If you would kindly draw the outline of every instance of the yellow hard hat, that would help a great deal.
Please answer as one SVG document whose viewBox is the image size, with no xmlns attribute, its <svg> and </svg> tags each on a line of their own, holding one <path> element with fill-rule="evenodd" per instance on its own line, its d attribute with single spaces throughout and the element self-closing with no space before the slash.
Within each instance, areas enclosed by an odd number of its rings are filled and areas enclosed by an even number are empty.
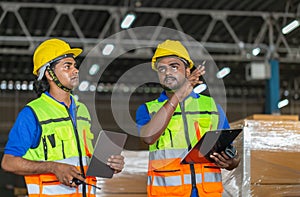
<svg viewBox="0 0 300 197">
<path fill-rule="evenodd" d="M 38 75 L 38 70 L 46 64 L 59 57 L 63 55 L 69 54 L 73 54 L 74 58 L 78 56 L 82 51 L 82 49 L 78 48 L 73 48 L 71 49 L 69 44 L 64 41 L 59 39 L 53 38 L 54 39 L 49 39 L 41 43 L 36 49 L 33 56 L 33 65 L 34 63 L 33 73 L 34 75 Z"/>
<path fill-rule="evenodd" d="M 156 70 L 155 64 L 157 60 L 157 58 L 169 56 L 176 56 L 180 58 L 182 58 L 188 62 L 189 66 L 189 68 L 192 68 L 194 64 L 190 57 L 188 52 L 186 48 L 182 45 L 180 41 L 171 40 L 167 40 L 162 43 L 158 45 L 154 55 L 152 58 L 152 69 Z"/>
</svg>

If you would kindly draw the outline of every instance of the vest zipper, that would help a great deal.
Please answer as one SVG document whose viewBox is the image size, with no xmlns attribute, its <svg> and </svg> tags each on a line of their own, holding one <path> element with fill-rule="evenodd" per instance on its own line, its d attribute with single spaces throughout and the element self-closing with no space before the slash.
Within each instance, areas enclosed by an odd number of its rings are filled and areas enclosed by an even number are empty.
<svg viewBox="0 0 300 197">
<path fill-rule="evenodd" d="M 65 107 L 66 109 L 70 119 L 71 119 L 72 124 L 74 132 L 76 139 L 78 152 L 79 156 L 79 160 L 80 168 L 83 178 L 86 178 L 85 175 L 82 159 L 82 154 L 80 144 L 79 133 L 78 135 L 77 125 L 76 127 L 73 118 L 72 120 L 71 114 L 70 114 L 68 109 L 66 105 Z M 85 197 L 86 197 L 86 184 L 82 184 L 82 196 Z M 75 118 L 76 119 L 77 110 L 76 109 Z"/>
<path fill-rule="evenodd" d="M 46 140 L 46 136 L 43 136 L 42 138 L 44 153 L 45 161 L 49 160 L 48 159 L 48 151 L 47 153 L 48 150 Z"/>
<path fill-rule="evenodd" d="M 184 101 L 179 103 L 180 105 L 181 110 L 182 114 L 182 117 L 184 125 L 184 129 L 186 141 L 188 146 L 188 149 L 189 151 L 192 147 L 191 142 L 189 136 L 188 126 L 186 114 L 185 109 Z M 189 164 L 191 173 L 191 179 L 192 187 L 196 188 L 196 181 L 194 165 L 193 164 Z"/>
<path fill-rule="evenodd" d="M 61 143 L 62 141 L 62 149 L 63 159 L 65 159 L 66 158 L 64 148 L 64 141 L 62 139 Z"/>
<path fill-rule="evenodd" d="M 186 141 L 188 146 L 188 150 L 192 149 L 191 148 L 191 144 L 189 136 L 188 126 L 185 110 L 184 101 L 179 103 L 180 105 L 182 116 L 183 121 L 184 125 L 184 130 Z"/>
</svg>

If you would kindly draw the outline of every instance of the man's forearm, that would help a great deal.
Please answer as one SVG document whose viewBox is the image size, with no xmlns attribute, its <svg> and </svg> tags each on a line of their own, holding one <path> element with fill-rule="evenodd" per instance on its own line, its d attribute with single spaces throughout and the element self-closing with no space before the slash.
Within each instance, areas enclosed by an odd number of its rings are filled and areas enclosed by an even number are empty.
<svg viewBox="0 0 300 197">
<path fill-rule="evenodd" d="M 174 95 L 173 97 L 165 103 L 162 107 L 151 119 L 146 125 L 141 128 L 141 136 L 146 144 L 154 144 L 164 131 L 168 125 L 173 114 L 178 104 L 178 100 Z"/>
<path fill-rule="evenodd" d="M 12 156 L 14 155 L 5 154 L 3 157 L 1 165 L 3 170 L 9 172 L 20 175 L 28 175 L 37 174 L 50 173 L 54 173 L 55 163 L 56 162 L 53 162 L 31 161 L 20 157 Z"/>
</svg>

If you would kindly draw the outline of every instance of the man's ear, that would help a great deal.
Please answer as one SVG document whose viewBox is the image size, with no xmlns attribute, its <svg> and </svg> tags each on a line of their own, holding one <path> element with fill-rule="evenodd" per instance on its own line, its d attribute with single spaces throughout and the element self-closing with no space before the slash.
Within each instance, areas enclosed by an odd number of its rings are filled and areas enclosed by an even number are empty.
<svg viewBox="0 0 300 197">
<path fill-rule="evenodd" d="M 186 72 L 186 76 L 189 76 L 191 73 L 191 71 L 189 67 L 187 67 L 185 68 Z"/>
<path fill-rule="evenodd" d="M 53 81 L 53 79 L 50 75 L 48 71 L 48 70 L 45 71 L 45 75 L 47 79 L 47 80 L 52 81 Z"/>
</svg>

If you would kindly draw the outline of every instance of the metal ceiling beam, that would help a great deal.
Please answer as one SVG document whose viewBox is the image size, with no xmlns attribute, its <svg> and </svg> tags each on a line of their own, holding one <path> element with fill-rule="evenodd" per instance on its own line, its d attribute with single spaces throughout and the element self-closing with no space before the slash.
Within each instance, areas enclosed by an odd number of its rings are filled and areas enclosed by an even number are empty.
<svg viewBox="0 0 300 197">
<path fill-rule="evenodd" d="M 178 31 L 184 31 L 178 19 L 179 14 L 204 15 L 211 16 L 212 20 L 207 30 L 204 35 L 201 43 L 210 52 L 218 51 L 224 54 L 212 55 L 212 56 L 219 59 L 229 57 L 240 61 L 249 60 L 249 56 L 245 56 L 246 51 L 250 53 L 252 48 L 261 47 L 265 49 L 266 53 L 265 58 L 272 53 L 279 51 L 286 51 L 285 55 L 279 56 L 281 62 L 287 61 L 291 57 L 296 57 L 289 61 L 299 62 L 300 58 L 296 55 L 300 53 L 298 47 L 291 48 L 284 36 L 280 33 L 275 35 L 274 25 L 278 31 L 279 26 L 276 19 L 289 17 L 291 18 L 296 17 L 296 13 L 290 13 L 255 11 L 216 10 L 177 9 L 169 8 L 152 8 L 140 7 L 134 9 L 136 12 L 159 13 L 161 17 L 159 25 L 163 25 L 167 19 L 171 19 Z M 0 17 L 0 26 L 8 12 L 12 12 L 16 17 L 25 36 L 0 36 L 0 42 L 24 46 L 29 45 L 28 54 L 32 54 L 33 45 L 45 39 L 45 37 L 49 37 L 63 14 L 67 15 L 79 38 L 67 38 L 70 42 L 79 43 L 88 49 L 94 46 L 102 40 L 111 25 L 114 25 L 114 29 L 116 33 L 121 29 L 117 26 L 120 19 L 120 13 L 126 13 L 127 7 L 96 5 L 63 4 L 53 3 L 36 3 L 14 2 L 1 2 L 0 5 L 3 11 Z M 54 8 L 57 12 L 55 18 L 49 27 L 44 37 L 35 37 L 31 35 L 22 18 L 18 11 L 22 8 Z M 89 10 L 108 11 L 110 15 L 105 26 L 99 34 L 99 38 L 86 38 L 83 33 L 77 22 L 72 14 L 76 9 L 81 10 Z M 233 28 L 226 19 L 229 16 L 260 17 L 266 22 L 262 24 L 262 29 L 253 43 L 244 43 L 239 39 L 239 35 L 235 32 Z M 221 21 L 225 26 L 229 34 L 233 39 L 234 43 L 211 43 L 206 41 L 211 35 L 216 21 Z M 160 31 L 160 27 L 158 26 L 154 34 L 149 36 L 149 40 L 136 40 L 135 34 L 130 34 L 132 40 L 139 44 L 144 42 L 156 44 L 153 47 L 157 46 L 156 37 Z M 0 53 L 6 54 L 11 53 L 19 54 L 24 53 L 24 49 L 12 48 L 7 48 L 1 47 Z M 274 45 L 274 37 L 279 37 L 285 46 Z M 268 32 L 269 43 L 262 43 L 264 35 Z M 128 41 L 122 38 L 118 38 L 122 44 L 126 44 Z M 228 51 L 232 51 L 236 54 L 228 54 Z M 250 57 L 254 59 L 262 57 Z"/>
</svg>

